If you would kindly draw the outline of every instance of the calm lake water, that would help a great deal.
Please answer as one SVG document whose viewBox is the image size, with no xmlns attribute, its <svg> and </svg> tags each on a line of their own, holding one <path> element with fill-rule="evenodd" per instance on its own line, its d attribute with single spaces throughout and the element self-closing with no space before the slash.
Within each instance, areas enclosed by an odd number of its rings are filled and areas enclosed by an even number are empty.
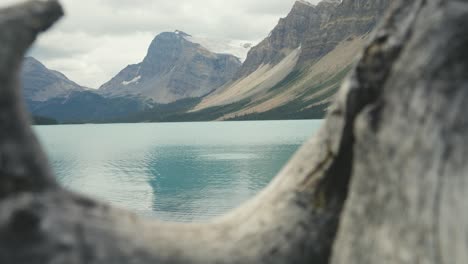
<svg viewBox="0 0 468 264">
<path fill-rule="evenodd" d="M 141 214 L 172 221 L 201 221 L 224 213 L 250 198 L 267 185 L 303 142 L 309 138 L 319 127 L 321 121 L 266 121 L 258 122 L 164 123 L 140 124 L 37 126 L 36 130 L 48 154 L 54 170 L 60 182 L 70 189 L 103 199 L 115 205 L 127 208 Z"/>
</svg>

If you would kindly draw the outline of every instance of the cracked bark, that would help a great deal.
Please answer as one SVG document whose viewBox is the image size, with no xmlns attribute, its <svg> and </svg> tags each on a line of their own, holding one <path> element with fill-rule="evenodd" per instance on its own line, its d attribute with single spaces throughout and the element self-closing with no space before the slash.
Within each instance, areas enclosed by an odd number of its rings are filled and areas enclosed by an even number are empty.
<svg viewBox="0 0 468 264">
<path fill-rule="evenodd" d="M 396 1 L 340 91 L 323 126 L 317 135 L 304 145 L 269 186 L 253 199 L 230 213 L 207 223 L 193 224 L 166 223 L 144 218 L 68 191 L 57 184 L 30 128 L 18 90 L 18 70 L 24 54 L 39 33 L 45 30 L 63 14 L 57 1 L 27 3 L 0 12 L 0 263 L 330 263 L 466 263 L 467 218 L 463 211 L 467 198 L 467 168 L 464 161 L 467 153 L 468 123 L 465 116 L 468 94 L 468 51 L 468 2 L 452 0 L 416 0 L 412 1 Z"/>
<path fill-rule="evenodd" d="M 333 263 L 468 263 L 467 243 L 468 227 L 468 218 L 466 213 L 468 184 L 468 168 L 465 161 L 468 153 L 468 121 L 467 117 L 468 101 L 468 1 L 426 0 L 400 2 L 376 35 L 385 35 L 385 39 L 374 48 L 371 43 L 363 58 L 373 57 L 369 51 L 384 52 L 393 46 L 398 52 L 392 55 L 393 60 L 384 81 L 377 88 L 376 99 L 364 108 L 355 121 L 354 128 L 355 141 L 352 180 L 348 197 L 334 248 Z M 362 71 L 365 76 L 374 75 L 371 70 Z M 373 67 L 388 64 L 387 58 Z"/>
</svg>

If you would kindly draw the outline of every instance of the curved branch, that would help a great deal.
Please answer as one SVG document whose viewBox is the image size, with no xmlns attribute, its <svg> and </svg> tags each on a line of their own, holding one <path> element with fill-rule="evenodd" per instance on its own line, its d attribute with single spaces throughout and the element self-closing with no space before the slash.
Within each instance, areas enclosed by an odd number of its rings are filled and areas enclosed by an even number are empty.
<svg viewBox="0 0 468 264">
<path fill-rule="evenodd" d="M 208 223 L 192 224 L 167 223 L 140 218 L 133 214 L 67 191 L 57 186 L 50 173 L 25 118 L 16 89 L 18 67 L 24 52 L 38 32 L 48 27 L 61 14 L 57 2 L 30 3 L 0 12 L 0 77 L 4 87 L 0 105 L 3 115 L 1 120 L 0 151 L 9 166 L 3 167 L 0 183 L 0 263 L 292 263 L 328 263 L 342 209 L 349 189 L 351 194 L 345 208 L 333 254 L 333 263 L 376 263 L 391 259 L 390 263 L 417 263 L 429 256 L 433 261 L 450 259 L 449 254 L 454 250 L 447 246 L 450 219 L 441 214 L 444 205 L 450 202 L 449 190 L 455 190 L 460 197 L 466 189 L 462 176 L 468 169 L 458 163 L 458 155 L 464 155 L 468 130 L 462 114 L 466 103 L 468 59 L 463 51 L 467 45 L 466 30 L 463 26 L 468 14 L 466 2 L 453 0 L 428 0 L 402 1 L 397 2 L 343 87 L 325 123 L 317 136 L 304 145 L 268 187 L 252 200 L 226 215 Z M 433 189 L 422 190 L 410 176 L 419 176 Z M 422 207 L 424 216 L 435 217 L 434 222 L 418 215 L 417 204 L 422 205 L 430 197 L 433 201 Z M 405 207 L 407 201 L 411 210 L 400 223 L 394 219 Z M 425 239 L 423 230 L 430 232 L 430 242 L 418 248 L 417 243 Z M 466 253 L 455 251 L 457 263 L 464 263 Z M 438 143 L 436 152 L 424 142 Z M 457 200 L 452 208 L 461 208 L 463 204 Z M 406 137 L 401 145 L 396 136 Z M 439 177 L 445 174 L 454 178 L 450 180 Z M 377 207 L 382 216 L 372 213 Z M 406 239 L 399 245 L 399 236 Z M 434 180 L 441 184 L 435 189 Z M 422 141 L 418 141 L 418 135 L 424 136 Z M 423 226 L 415 224 L 422 219 Z M 460 234 L 458 242 L 464 243 Z M 428 41 L 436 35 L 436 41 Z"/>
<path fill-rule="evenodd" d="M 48 187 L 55 187 L 56 183 L 50 172 L 47 161 L 34 135 L 29 126 L 29 118 L 26 113 L 18 83 L 18 74 L 24 54 L 36 38 L 37 34 L 49 28 L 63 13 L 59 4 L 55 1 L 47 2 L 31 2 L 0 10 L 0 176 L 0 199 L 18 192 L 43 190 Z"/>
<path fill-rule="evenodd" d="M 308 263 L 313 260 L 322 263 L 327 261 L 345 195 L 335 193 L 328 195 L 316 187 L 329 169 L 341 167 L 341 161 L 349 164 L 349 160 L 336 160 L 341 155 L 338 147 L 329 143 L 340 139 L 350 128 L 344 128 L 341 115 L 336 115 L 334 129 L 325 127 L 318 138 L 312 140 L 304 146 L 268 188 L 247 204 L 223 217 L 205 224 L 172 224 L 138 218 L 134 214 L 116 209 L 58 188 L 43 188 L 56 186 L 51 178 L 42 154 L 37 148 L 30 129 L 24 118 L 24 110 L 19 108 L 20 102 L 16 87 L 18 66 L 23 54 L 39 31 L 45 29 L 61 13 L 56 1 L 43 3 L 33 2 L 4 11 L 0 15 L 7 18 L 0 21 L 0 28 L 5 28 L 8 32 L 0 36 L 3 50 L 14 50 L 13 56 L 3 54 L 2 74 L 8 81 L 6 98 L 11 104 L 4 102 L 0 106 L 9 113 L 4 122 L 18 127 L 6 127 L 3 131 L 16 132 L 0 137 L 7 142 L 15 141 L 15 150 L 23 150 L 18 154 L 7 148 L 4 155 L 27 169 L 21 170 L 21 181 L 17 181 L 19 175 L 3 173 L 1 187 L 8 186 L 7 182 L 15 182 L 15 188 L 9 191 L 0 203 L 0 261 L 10 263 L 31 263 L 38 259 L 44 260 L 43 263 L 61 262 L 72 263 L 275 263 Z"/>
<path fill-rule="evenodd" d="M 376 87 L 376 99 L 359 114 L 354 125 L 355 140 L 352 179 L 349 197 L 345 207 L 333 252 L 333 263 L 360 264 L 383 263 L 468 263 L 467 241 L 468 227 L 468 216 L 465 212 L 468 201 L 468 166 L 466 162 L 468 135 L 468 2 L 457 0 L 428 0 L 412 1 L 400 0 L 377 34 L 384 37 L 369 47 L 359 65 L 357 73 L 361 81 L 361 86 L 372 86 L 378 69 L 389 66 L 389 59 L 393 60 L 382 84 Z"/>
</svg>

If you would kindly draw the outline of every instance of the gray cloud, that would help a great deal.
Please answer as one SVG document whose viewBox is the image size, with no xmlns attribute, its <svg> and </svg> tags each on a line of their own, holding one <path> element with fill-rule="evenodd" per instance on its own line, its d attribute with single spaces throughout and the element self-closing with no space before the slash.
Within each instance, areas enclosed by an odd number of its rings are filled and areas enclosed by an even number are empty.
<svg viewBox="0 0 468 264">
<path fill-rule="evenodd" d="M 95 88 L 107 81 L 128 64 L 136 63 L 142 60 L 151 41 L 157 34 L 165 31 L 182 30 L 192 35 L 218 39 L 241 40 L 251 42 L 257 42 L 266 37 L 276 24 L 279 19 L 288 13 L 295 0 L 239 0 L 233 1 L 211 0 L 62 0 L 66 13 L 66 17 L 48 33 L 40 37 L 35 46 L 31 49 L 30 54 L 40 60 L 49 68 L 61 71 L 71 79 L 82 85 Z M 21 2 L 21 0 L 0 0 L 0 6 Z"/>
</svg>

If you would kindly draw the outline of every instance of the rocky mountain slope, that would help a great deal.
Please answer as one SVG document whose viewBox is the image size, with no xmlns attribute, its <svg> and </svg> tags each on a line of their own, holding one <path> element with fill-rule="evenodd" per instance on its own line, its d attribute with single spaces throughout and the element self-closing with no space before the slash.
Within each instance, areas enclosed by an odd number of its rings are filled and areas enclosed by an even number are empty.
<svg viewBox="0 0 468 264">
<path fill-rule="evenodd" d="M 85 88 L 68 79 L 65 75 L 57 71 L 51 70 L 46 67 L 39 61 L 32 57 L 25 57 L 21 73 L 21 79 L 23 87 L 23 93 L 26 100 L 31 101 L 37 101 L 41 102 L 59 96 L 63 96 L 72 92 L 80 91 L 84 91 Z"/>
<path fill-rule="evenodd" d="M 192 36 L 180 31 L 161 33 L 153 40 L 144 59 L 141 63 L 128 66 L 111 80 L 100 87 L 99 92 L 106 97 L 123 96 L 129 95 L 152 99 L 155 103 L 167 103 L 186 98 L 201 97 L 231 80 L 242 64 L 238 58 L 232 55 L 213 53 L 200 44 L 191 41 Z"/>
<path fill-rule="evenodd" d="M 244 62 L 247 56 L 248 51 L 250 50 L 253 45 L 251 41 L 233 40 L 218 38 L 212 38 L 200 36 L 185 36 L 184 38 L 189 41 L 193 43 L 197 43 L 214 53 L 229 54 L 233 55 L 241 60 L 241 62 Z"/>
<path fill-rule="evenodd" d="M 129 65 L 97 91 L 84 91 L 69 89 L 75 93 L 52 93 L 47 97 L 40 93 L 27 93 L 27 98 L 35 98 L 30 105 L 33 113 L 69 122 L 108 121 L 113 120 L 130 122 L 153 121 L 181 121 L 323 118 L 332 98 L 390 2 L 390 0 L 325 0 L 316 5 L 301 0 L 296 2 L 287 16 L 279 20 L 278 24 L 265 39 L 252 49 L 247 43 L 243 49 L 250 49 L 243 64 L 236 56 L 212 52 L 226 49 L 226 45 L 191 36 L 180 31 L 162 33 L 153 40 L 143 61 L 139 64 Z M 244 50 L 231 43 L 238 54 L 244 54 Z M 55 72 L 52 76 L 63 76 Z M 24 75 L 23 79 L 32 78 Z"/>
<path fill-rule="evenodd" d="M 149 47 L 148 53 L 143 62 L 135 65 L 130 65 L 98 90 L 86 89 L 71 81 L 62 74 L 56 71 L 49 70 L 38 61 L 30 57 L 24 59 L 23 66 L 22 80 L 24 88 L 25 99 L 32 114 L 53 118 L 61 122 L 109 122 L 115 119 L 130 116 L 135 113 L 148 110 L 152 108 L 161 109 L 160 105 L 186 98 L 198 98 L 210 92 L 230 80 L 241 66 L 240 58 L 227 54 L 219 54 L 210 51 L 202 45 L 208 46 L 212 49 L 233 51 L 242 57 L 250 47 L 246 44 L 225 42 L 217 44 L 210 39 L 193 37 L 181 31 L 163 33 L 157 36 Z M 174 109 L 170 106 L 162 109 Z"/>
<path fill-rule="evenodd" d="M 38 124 L 49 123 L 43 121 L 51 118 L 60 122 L 97 122 L 116 118 L 120 118 L 136 112 L 143 111 L 152 106 L 143 100 L 129 96 L 125 97 L 106 98 L 100 95 L 94 90 L 85 88 L 70 80 L 63 74 L 57 71 L 50 70 L 39 61 L 31 57 L 26 57 L 23 61 L 21 76 L 21 81 L 23 88 L 23 96 L 34 119 Z"/>
<path fill-rule="evenodd" d="M 318 118 L 323 117 L 325 109 L 349 70 L 356 56 L 363 47 L 372 30 L 376 25 L 391 1 L 389 0 L 325 0 L 316 5 L 303 1 L 297 1 L 288 15 L 284 18 L 280 19 L 278 25 L 271 31 L 270 35 L 250 51 L 245 62 L 233 80 L 204 98 L 191 112 L 209 111 L 229 108 L 229 111 L 221 111 L 217 119 L 269 119 L 292 118 Z"/>
<path fill-rule="evenodd" d="M 133 113 L 140 112 L 152 107 L 150 104 L 138 98 L 130 97 L 118 97 L 106 98 L 92 90 L 82 91 L 73 92 L 64 96 L 52 98 L 43 102 L 30 101 L 28 104 L 29 108 L 33 115 L 52 118 L 62 123 L 77 123 L 100 122 L 109 122 L 115 119 L 125 117 Z"/>
</svg>

